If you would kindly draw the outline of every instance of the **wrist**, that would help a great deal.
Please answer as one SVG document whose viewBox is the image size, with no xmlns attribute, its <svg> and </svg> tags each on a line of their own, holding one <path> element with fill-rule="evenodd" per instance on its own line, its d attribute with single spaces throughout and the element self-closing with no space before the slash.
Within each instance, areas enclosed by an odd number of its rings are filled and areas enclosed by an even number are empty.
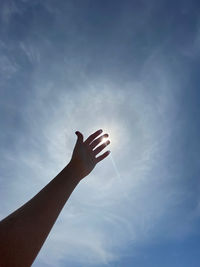
<svg viewBox="0 0 200 267">
<path fill-rule="evenodd" d="M 80 174 L 77 168 L 77 164 L 76 167 L 73 163 L 73 162 L 70 161 L 64 169 L 64 170 L 67 174 L 68 178 L 69 177 L 76 182 L 79 183 L 83 178 Z"/>
</svg>

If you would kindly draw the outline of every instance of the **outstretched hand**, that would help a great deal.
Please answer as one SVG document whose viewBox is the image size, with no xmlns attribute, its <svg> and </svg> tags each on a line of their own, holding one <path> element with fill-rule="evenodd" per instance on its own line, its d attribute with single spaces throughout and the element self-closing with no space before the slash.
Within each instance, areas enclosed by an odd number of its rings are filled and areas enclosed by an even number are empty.
<svg viewBox="0 0 200 267">
<path fill-rule="evenodd" d="M 98 130 L 87 138 L 84 142 L 83 139 L 83 135 L 78 130 L 76 133 L 77 137 L 77 141 L 75 146 L 74 149 L 70 163 L 77 176 L 77 178 L 81 179 L 88 175 L 94 168 L 98 162 L 102 161 L 105 158 L 110 154 L 110 151 L 106 151 L 106 152 L 99 156 L 97 156 L 106 146 L 110 144 L 110 141 L 108 140 L 99 146 L 98 146 L 101 142 L 103 139 L 108 137 L 108 134 L 99 135 L 102 133 L 102 130 Z"/>
<path fill-rule="evenodd" d="M 76 132 L 77 140 L 72 156 L 71 160 L 68 165 L 37 194 L 21 207 L 2 220 L 0 223 L 0 266 L 17 266 L 24 267 L 31 266 L 47 237 L 63 207 L 80 180 L 86 176 L 92 171 L 96 164 L 108 156 L 110 152 L 107 151 L 101 155 L 97 155 L 111 142 L 109 141 L 102 142 L 104 137 L 108 137 L 108 134 L 102 134 L 102 130 L 98 130 L 83 141 L 83 136 L 80 132 Z M 38 225 L 41 227 L 34 227 Z"/>
</svg>

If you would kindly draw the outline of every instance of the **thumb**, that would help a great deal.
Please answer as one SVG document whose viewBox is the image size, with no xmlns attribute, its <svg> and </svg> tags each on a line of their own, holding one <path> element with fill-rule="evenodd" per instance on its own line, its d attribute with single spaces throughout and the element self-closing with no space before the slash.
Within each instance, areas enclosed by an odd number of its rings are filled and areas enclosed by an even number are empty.
<svg viewBox="0 0 200 267">
<path fill-rule="evenodd" d="M 77 131 L 75 133 L 77 136 L 77 143 L 82 143 L 83 141 L 83 136 L 81 132 Z"/>
</svg>

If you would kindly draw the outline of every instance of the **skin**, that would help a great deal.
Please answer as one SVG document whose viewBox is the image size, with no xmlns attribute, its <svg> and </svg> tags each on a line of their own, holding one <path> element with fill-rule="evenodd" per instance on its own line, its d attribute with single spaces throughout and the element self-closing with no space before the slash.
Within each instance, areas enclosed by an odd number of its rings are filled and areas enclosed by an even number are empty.
<svg viewBox="0 0 200 267">
<path fill-rule="evenodd" d="M 36 195 L 21 207 L 8 216 L 0 222 L 0 267 L 26 267 L 31 266 L 45 241 L 62 209 L 73 191 L 80 181 L 85 177 L 94 169 L 97 164 L 109 155 L 110 151 L 107 151 L 98 157 L 98 155 L 110 142 L 109 140 L 98 146 L 104 137 L 108 137 L 108 134 L 101 135 L 103 130 L 99 130 L 89 136 L 84 142 L 83 136 L 80 132 L 76 132 L 77 139 L 71 159 L 67 166 Z"/>
</svg>

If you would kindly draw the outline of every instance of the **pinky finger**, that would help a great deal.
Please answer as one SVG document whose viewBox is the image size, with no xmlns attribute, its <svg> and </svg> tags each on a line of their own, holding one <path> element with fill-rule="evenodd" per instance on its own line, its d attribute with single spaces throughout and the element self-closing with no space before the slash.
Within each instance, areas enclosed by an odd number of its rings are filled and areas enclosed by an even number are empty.
<svg viewBox="0 0 200 267">
<path fill-rule="evenodd" d="M 97 163 L 101 161 L 107 157 L 110 153 L 112 151 L 107 151 L 101 155 L 100 156 L 96 158 L 96 161 Z"/>
</svg>

